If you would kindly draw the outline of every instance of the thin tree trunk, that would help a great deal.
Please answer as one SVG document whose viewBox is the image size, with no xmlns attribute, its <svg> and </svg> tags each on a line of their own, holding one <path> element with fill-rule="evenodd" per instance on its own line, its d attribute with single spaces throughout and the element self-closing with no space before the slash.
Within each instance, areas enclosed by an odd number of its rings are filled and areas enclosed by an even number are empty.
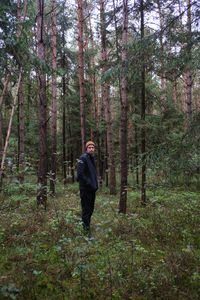
<svg viewBox="0 0 200 300">
<path fill-rule="evenodd" d="M 22 183 L 24 182 L 24 170 L 25 166 L 24 151 L 24 113 L 23 94 L 23 89 L 22 80 L 21 80 L 19 88 L 18 98 L 19 100 L 19 142 L 18 140 L 19 146 L 19 172 L 18 179 L 19 177 L 19 182 Z M 18 0 L 17 5 L 18 25 L 18 38 L 19 40 L 22 32 L 21 19 L 21 0 Z"/>
<path fill-rule="evenodd" d="M 2 122 L 2 114 L 0 110 L 0 165 L 1 163 L 2 156 L 3 146 L 3 137 Z"/>
<path fill-rule="evenodd" d="M 4 98 L 6 94 L 8 87 L 8 86 L 10 79 L 12 68 L 11 66 L 10 68 L 10 72 L 7 73 L 9 74 L 7 74 L 5 83 L 3 89 L 0 99 L 0 111 L 1 111 Z"/>
<path fill-rule="evenodd" d="M 63 75 L 62 78 L 62 154 L 63 164 L 62 162 L 63 168 L 63 182 L 65 186 L 67 183 L 67 179 L 66 160 L 66 82 L 65 75 Z M 62 65 L 63 71 L 66 67 L 66 63 L 65 50 L 65 26 L 63 23 L 62 28 L 62 50 L 63 48 L 62 57 Z M 65 7 L 63 3 L 63 17 L 64 15 Z"/>
<path fill-rule="evenodd" d="M 55 195 L 55 191 L 56 173 L 56 168 L 57 148 L 57 98 L 56 100 L 57 94 L 57 90 L 56 73 L 57 61 L 56 63 L 57 56 L 56 33 L 57 35 L 56 22 L 56 0 L 52 0 L 52 43 L 51 41 L 52 49 L 52 67 L 53 71 L 52 78 L 52 108 L 51 123 L 52 143 L 52 153 L 51 170 L 50 183 L 50 187 L 51 195 Z"/>
<path fill-rule="evenodd" d="M 123 70 L 122 81 L 122 92 L 121 113 L 121 154 L 120 152 L 121 160 L 121 176 L 120 193 L 119 212 L 124 214 L 126 213 L 127 201 L 127 176 L 128 172 L 127 151 L 127 80 L 125 71 L 126 70 Z M 122 61 L 124 68 L 125 69 L 125 64 L 127 56 L 126 46 L 127 44 L 127 37 L 128 15 L 128 0 L 123 0 L 123 19 L 122 40 Z"/>
<path fill-rule="evenodd" d="M 13 118 L 15 109 L 18 96 L 20 85 L 22 74 L 22 68 L 20 68 L 19 75 L 18 84 L 15 97 L 14 99 L 13 106 L 11 112 L 8 128 L 7 133 L 6 139 L 2 156 L 0 171 L 0 189 L 2 186 L 2 182 L 4 166 L 6 156 L 7 152 L 8 142 L 9 144 L 9 139 L 11 131 Z"/>
<path fill-rule="evenodd" d="M 97 88 L 96 79 L 95 62 L 95 57 L 96 56 L 92 55 L 92 70 L 91 83 L 93 87 L 93 94 L 92 103 L 94 107 L 94 116 L 96 127 L 96 128 L 93 135 L 94 135 L 94 138 L 96 142 L 99 136 L 98 131 L 98 122 L 99 124 L 98 115 L 98 105 Z M 95 48 L 93 34 L 91 20 L 91 13 L 88 9 L 89 21 L 89 26 L 90 36 L 92 48 L 92 51 L 94 54 Z"/>
<path fill-rule="evenodd" d="M 174 104 L 177 110 L 179 110 L 178 96 L 177 85 L 177 80 L 176 76 L 174 76 L 173 87 L 173 92 Z"/>
<path fill-rule="evenodd" d="M 115 33 L 115 40 L 116 50 L 117 50 L 116 52 L 117 56 L 119 62 L 120 61 L 120 57 L 119 52 L 120 54 L 120 49 L 118 39 L 117 28 L 117 24 L 116 9 L 115 0 L 113 0 L 114 16 Z M 122 92 L 121 85 L 121 79 L 119 74 L 118 77 L 118 82 L 119 88 L 120 104 L 122 100 L 122 94 L 121 90 Z"/>
<path fill-rule="evenodd" d="M 187 113 L 188 119 L 191 118 L 192 114 L 192 73 L 190 69 L 190 67 L 188 67 L 188 71 L 186 72 L 186 76 L 187 94 Z M 187 22 L 188 40 L 187 38 L 188 44 L 188 48 L 189 56 L 191 59 L 191 2 L 190 0 L 186 0 L 187 2 Z M 188 60 L 190 61 L 190 59 Z"/>
<path fill-rule="evenodd" d="M 116 182 L 115 165 L 112 140 L 113 133 L 112 132 L 112 122 L 110 104 L 110 87 L 105 81 L 102 86 L 102 96 L 104 100 L 105 104 L 105 111 L 107 130 L 107 144 L 109 161 L 110 181 L 110 194 L 116 194 Z M 105 17 L 104 0 L 100 0 L 100 7 L 101 29 L 101 56 L 103 64 L 102 72 L 105 73 L 107 70 L 107 59 L 106 38 Z"/>
<path fill-rule="evenodd" d="M 163 20 L 161 8 L 160 0 L 157 0 L 158 9 L 159 13 L 160 29 L 160 33 L 159 37 L 161 50 L 161 55 L 163 55 L 163 38 L 162 34 L 163 30 Z M 165 84 L 164 79 L 164 75 L 162 71 L 161 76 L 161 111 L 164 112 L 165 101 L 164 90 Z M 161 59 L 161 68 L 163 68 L 163 59 Z"/>
<path fill-rule="evenodd" d="M 10 76 L 11 74 L 12 73 L 8 72 L 3 89 L 0 99 L 0 162 L 1 162 L 3 147 L 3 132 L 2 119 L 2 115 L 1 110 L 2 112 L 2 107 L 3 101 L 7 91 L 8 85 L 10 80 Z M 12 67 L 10 67 L 10 72 L 12 69 Z"/>
<path fill-rule="evenodd" d="M 142 59 L 142 63 L 141 82 L 141 119 L 142 123 L 141 136 L 141 150 L 142 160 L 142 164 L 141 177 L 142 175 L 141 182 L 141 199 L 142 205 L 146 205 L 146 138 L 145 119 L 145 111 L 146 107 L 145 92 L 145 70 L 144 59 Z M 141 42 L 143 42 L 144 34 L 144 9 L 143 0 L 140 0 L 141 10 Z M 142 58 L 144 56 L 143 52 L 142 54 Z M 143 50 L 144 49 L 140 50 L 143 51 Z"/>
<path fill-rule="evenodd" d="M 85 122 L 85 92 L 84 73 L 84 53 L 83 48 L 84 50 L 83 37 L 83 21 L 84 23 L 83 16 L 83 7 L 82 0 L 78 0 L 78 42 L 79 52 L 78 56 L 79 70 L 79 74 L 80 102 L 80 111 L 81 131 L 82 151 L 83 153 L 85 150 L 86 133 Z"/>
<path fill-rule="evenodd" d="M 46 80 L 42 68 L 39 68 L 38 73 L 38 90 L 39 122 L 39 155 L 38 178 L 38 186 L 37 203 L 38 207 L 43 205 L 46 210 L 47 194 L 47 175 L 48 167 L 47 144 L 47 110 L 46 87 Z M 44 29 L 44 0 L 37 0 L 37 13 L 36 11 L 37 19 L 37 50 L 38 58 L 44 62 L 45 60 L 45 52 Z"/>
<path fill-rule="evenodd" d="M 139 170 L 138 165 L 139 167 L 138 156 L 138 129 L 136 125 L 135 128 L 135 145 L 134 149 L 135 155 L 135 160 L 136 176 L 136 183 L 138 187 L 139 185 Z"/>
<path fill-rule="evenodd" d="M 66 164 L 66 100 L 65 102 L 66 94 L 66 89 L 65 80 L 65 76 L 63 76 L 62 81 L 62 85 L 63 95 L 62 100 L 63 104 L 63 108 L 62 125 L 63 123 L 62 130 L 62 135 L 63 153 L 63 170 L 64 186 L 67 182 Z M 63 68 L 64 66 L 64 61 L 63 63 Z M 63 59 L 64 60 L 65 60 L 64 56 Z"/>
<path fill-rule="evenodd" d="M 19 102 L 19 176 L 18 176 L 20 183 L 23 183 L 24 181 L 24 170 L 25 166 L 24 151 L 24 114 L 23 97 L 23 90 L 22 81 L 19 88 L 19 96 L 18 94 Z"/>
</svg>

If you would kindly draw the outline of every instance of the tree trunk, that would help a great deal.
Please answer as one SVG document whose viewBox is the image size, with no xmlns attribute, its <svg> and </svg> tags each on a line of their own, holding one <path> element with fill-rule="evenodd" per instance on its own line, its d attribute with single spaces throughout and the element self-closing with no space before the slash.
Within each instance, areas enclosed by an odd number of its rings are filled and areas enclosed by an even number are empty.
<svg viewBox="0 0 200 300">
<path fill-rule="evenodd" d="M 84 54 L 83 47 L 84 49 L 83 38 L 83 21 L 84 23 L 83 16 L 83 9 L 82 0 L 78 0 L 78 42 L 79 52 L 78 56 L 79 70 L 79 74 L 80 102 L 80 112 L 81 134 L 82 148 L 82 152 L 85 152 L 86 130 L 85 125 L 85 92 L 84 73 Z"/>
<path fill-rule="evenodd" d="M 160 29 L 160 33 L 159 37 L 161 50 L 161 55 L 163 55 L 163 32 L 162 34 L 163 30 L 163 20 L 161 8 L 160 0 L 157 0 L 158 9 L 159 13 Z M 161 76 L 161 111 L 164 112 L 165 101 L 164 90 L 165 84 L 164 79 L 164 75 L 162 71 Z M 161 67 L 163 70 L 163 59 L 161 59 Z"/>
<path fill-rule="evenodd" d="M 22 80 L 20 85 L 18 97 L 19 99 L 19 176 L 18 176 L 20 183 L 23 183 L 24 181 L 24 170 L 25 166 L 24 155 L 24 113 L 23 96 L 23 91 Z"/>
<path fill-rule="evenodd" d="M 47 194 L 47 175 L 48 167 L 47 144 L 47 110 L 46 87 L 46 81 L 45 76 L 43 72 L 42 67 L 39 67 L 38 72 L 38 100 L 39 122 L 39 154 L 38 177 L 38 186 L 37 203 L 38 207 L 43 205 L 46 210 Z M 44 29 L 44 0 L 37 0 L 37 11 L 36 13 L 37 17 L 36 22 L 37 20 L 37 52 L 38 58 L 44 62 L 45 60 L 45 52 Z"/>
<path fill-rule="evenodd" d="M 102 98 L 104 99 L 105 105 L 105 111 L 107 130 L 107 144 L 109 161 L 110 181 L 110 194 L 116 194 L 116 183 L 115 164 L 113 152 L 112 135 L 113 137 L 112 130 L 112 122 L 110 106 L 110 87 L 105 81 L 102 86 Z M 100 15 L 101 21 L 100 19 L 101 25 L 101 56 L 103 65 L 102 69 L 102 73 L 105 73 L 107 70 L 107 57 L 106 40 L 106 36 L 105 17 L 104 0 L 100 0 Z"/>
<path fill-rule="evenodd" d="M 52 67 L 53 71 L 52 78 L 52 106 L 51 123 L 52 143 L 52 155 L 51 166 L 50 185 L 50 189 L 51 195 L 55 195 L 55 191 L 56 173 L 56 168 L 57 148 L 57 98 L 56 100 L 57 92 L 56 71 L 57 64 L 56 59 L 57 55 L 56 40 L 57 29 L 56 28 L 56 0 L 52 0 L 52 19 L 51 17 L 52 23 L 52 43 L 51 41 L 52 49 Z"/>
<path fill-rule="evenodd" d="M 125 214 L 126 212 L 127 200 L 127 175 L 128 171 L 127 154 L 127 80 L 125 71 L 123 72 L 122 81 L 122 92 L 121 113 L 121 154 L 120 152 L 121 160 L 121 178 L 120 193 L 119 212 Z M 128 0 L 123 0 L 123 18 L 122 39 L 122 62 L 125 69 L 125 65 L 127 53 L 126 49 L 127 41 L 127 37 L 128 15 Z"/>
<path fill-rule="evenodd" d="M 113 0 L 114 16 L 115 33 L 115 40 L 116 50 L 117 50 L 116 52 L 117 56 L 119 62 L 120 60 L 120 49 L 118 40 L 117 25 L 116 9 L 115 0 Z M 121 81 L 120 74 L 118 74 L 118 78 L 119 92 L 120 104 L 122 100 L 122 96 Z"/>
<path fill-rule="evenodd" d="M 141 120 L 142 124 L 141 135 L 141 149 L 142 161 L 142 165 L 141 176 L 142 174 L 141 183 L 141 199 L 142 205 L 146 205 L 146 138 L 145 119 L 145 111 L 146 107 L 145 92 L 145 71 L 144 58 L 143 60 L 144 54 L 142 53 L 141 52 L 142 60 L 141 85 Z M 144 9 L 143 0 L 140 0 L 141 10 L 141 40 L 143 43 L 144 33 Z M 143 51 L 143 49 L 140 50 Z"/>
<path fill-rule="evenodd" d="M 62 89 L 63 93 L 62 102 L 63 107 L 62 126 L 62 135 L 63 153 L 63 172 L 64 186 L 67 182 L 66 164 L 66 100 L 65 102 L 66 95 L 66 91 L 65 76 L 63 76 L 62 81 Z M 65 64 L 65 62 L 64 64 L 65 59 L 63 56 L 63 69 Z M 63 55 L 64 57 L 64 54 Z"/>
<path fill-rule="evenodd" d="M 6 139 L 3 152 L 2 155 L 1 165 L 0 170 L 0 189 L 2 186 L 2 182 L 3 174 L 5 159 L 6 157 L 8 144 L 11 131 L 12 123 L 15 109 L 18 95 L 20 85 L 22 74 L 22 68 L 20 68 L 19 75 L 18 84 L 16 94 L 14 99 L 13 106 L 11 112 L 8 128 L 7 133 Z"/>
<path fill-rule="evenodd" d="M 10 73 L 9 71 L 6 77 L 6 79 L 3 89 L 0 99 L 0 111 L 1 111 L 4 98 L 6 94 L 8 86 L 10 79 L 12 68 L 11 66 L 10 69 Z"/>
<path fill-rule="evenodd" d="M 188 69 L 186 73 L 186 77 L 187 95 L 187 113 L 188 119 L 190 119 L 192 115 L 192 73 L 189 66 L 188 65 Z M 186 0 L 187 2 L 187 22 L 188 40 L 187 38 L 188 44 L 188 52 L 189 57 L 188 61 L 190 64 L 191 54 L 191 2 L 190 0 Z"/>
<path fill-rule="evenodd" d="M 96 78 L 95 61 L 95 57 L 93 54 L 92 58 L 92 70 L 91 83 L 93 88 L 92 103 L 94 107 L 94 116 L 96 127 L 93 134 L 94 138 L 94 140 L 98 143 L 97 141 L 99 137 L 98 128 L 99 121 L 98 118 L 98 104 L 97 87 Z M 91 20 L 91 13 L 88 9 L 89 21 L 89 27 L 91 42 L 92 47 L 92 51 L 94 54 L 95 48 L 95 47 L 93 35 Z"/>
<path fill-rule="evenodd" d="M 12 72 L 12 67 L 10 67 L 10 72 L 8 72 L 3 89 L 0 99 L 0 162 L 1 162 L 3 147 L 3 134 L 2 117 L 2 107 L 3 101 L 7 91 L 8 85 L 10 80 L 11 70 Z"/>
<path fill-rule="evenodd" d="M 22 80 L 21 80 L 19 88 L 18 98 L 19 100 L 19 142 L 18 140 L 19 146 L 19 172 L 18 179 L 19 177 L 19 182 L 22 183 L 24 182 L 24 170 L 25 166 L 24 155 L 24 113 L 23 94 L 23 89 Z M 22 33 L 21 18 L 21 0 L 18 0 L 17 5 L 18 25 L 18 39 L 20 39 L 21 31 Z"/>
</svg>

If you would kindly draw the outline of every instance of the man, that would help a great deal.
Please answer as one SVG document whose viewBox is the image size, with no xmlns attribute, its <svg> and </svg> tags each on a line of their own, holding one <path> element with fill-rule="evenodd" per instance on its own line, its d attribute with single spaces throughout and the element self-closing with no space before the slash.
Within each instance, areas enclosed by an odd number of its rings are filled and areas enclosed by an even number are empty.
<svg viewBox="0 0 200 300">
<path fill-rule="evenodd" d="M 95 198 L 95 194 L 98 188 L 98 185 L 96 169 L 96 164 L 94 158 L 94 154 L 95 146 L 94 142 L 90 141 L 86 143 L 86 152 L 80 156 L 78 163 L 77 170 L 77 175 L 76 177 L 79 182 L 80 196 L 81 199 L 82 215 L 83 228 L 90 232 L 90 222 L 94 209 Z"/>
</svg>

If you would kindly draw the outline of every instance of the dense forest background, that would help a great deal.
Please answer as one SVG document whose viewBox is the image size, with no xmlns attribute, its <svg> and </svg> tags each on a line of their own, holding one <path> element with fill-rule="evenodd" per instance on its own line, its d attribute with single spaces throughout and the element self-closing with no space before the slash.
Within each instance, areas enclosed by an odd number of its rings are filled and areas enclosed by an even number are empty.
<svg viewBox="0 0 200 300">
<path fill-rule="evenodd" d="M 190 0 L 39 0 L 0 0 L 0 190 L 0 213 L 1 217 L 0 232 L 0 299 L 188 299 L 200 299 L 200 251 L 199 227 L 200 155 L 200 2 Z M 77 159 L 84 150 L 87 140 L 94 140 L 99 184 L 92 226 L 93 236 L 85 236 L 81 230 L 80 204 L 78 185 L 75 179 Z"/>
<path fill-rule="evenodd" d="M 48 178 L 50 182 L 50 193 L 55 194 L 56 177 L 63 178 L 64 183 L 73 182 L 77 158 L 84 149 L 86 140 L 91 139 L 95 141 L 97 148 L 98 171 L 100 182 L 110 187 L 111 194 L 116 192 L 116 177 L 120 176 L 120 211 L 126 212 L 126 193 L 128 184 L 141 186 L 141 200 L 145 205 L 147 185 L 159 177 L 172 181 L 184 180 L 188 184 L 199 175 L 199 110 L 200 106 L 199 75 L 199 5 L 197 1 L 137 1 L 133 3 L 126 1 L 42 1 L 5 1 L 1 0 L 1 64 L 1 94 L 0 149 L 2 154 L 1 173 L 1 186 L 4 178 L 16 176 L 21 184 L 27 174 L 38 174 L 38 204 L 46 205 Z"/>
</svg>

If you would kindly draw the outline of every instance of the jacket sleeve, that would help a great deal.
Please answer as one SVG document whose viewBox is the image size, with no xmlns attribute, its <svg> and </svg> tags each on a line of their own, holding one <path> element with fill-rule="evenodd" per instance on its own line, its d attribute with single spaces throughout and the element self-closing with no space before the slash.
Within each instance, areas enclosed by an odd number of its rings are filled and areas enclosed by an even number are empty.
<svg viewBox="0 0 200 300">
<path fill-rule="evenodd" d="M 88 178 L 85 174 L 86 162 L 84 158 L 83 157 L 79 159 L 77 167 L 77 175 L 76 177 L 77 181 L 80 181 L 84 182 L 85 185 L 90 185 Z"/>
</svg>

